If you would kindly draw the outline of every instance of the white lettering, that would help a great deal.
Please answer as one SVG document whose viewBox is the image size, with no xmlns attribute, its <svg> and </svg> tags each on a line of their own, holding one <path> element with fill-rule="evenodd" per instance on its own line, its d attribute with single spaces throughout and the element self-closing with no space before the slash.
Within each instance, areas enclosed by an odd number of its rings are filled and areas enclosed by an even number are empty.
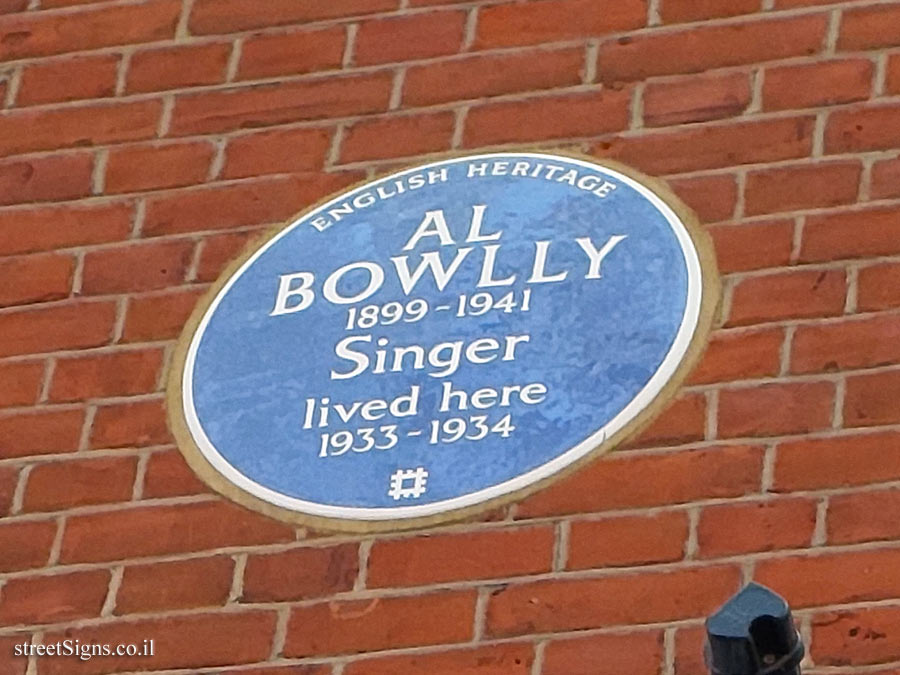
<svg viewBox="0 0 900 675">
<path fill-rule="evenodd" d="M 604 258 L 623 240 L 627 238 L 627 235 L 616 235 L 609 238 L 599 251 L 595 248 L 590 238 L 588 237 L 577 238 L 576 241 L 588 256 L 590 261 L 589 270 L 584 279 L 601 279 L 600 266 Z"/>
<path fill-rule="evenodd" d="M 545 270 L 549 248 L 551 241 L 549 240 L 535 241 L 536 249 L 536 253 L 533 266 L 532 274 L 528 281 L 530 283 L 549 283 L 562 281 L 566 279 L 568 272 L 564 271 L 554 275 L 546 275 Z"/>
<path fill-rule="evenodd" d="M 411 275 L 408 265 L 408 256 L 391 257 L 405 294 L 410 294 L 427 269 L 430 269 L 438 289 L 442 291 L 452 278 L 462 262 L 473 248 L 459 248 L 453 261 L 446 270 L 437 251 L 425 253 L 415 270 Z"/>
<path fill-rule="evenodd" d="M 490 287 L 505 286 L 512 285 L 518 276 L 514 274 L 504 279 L 493 279 L 493 275 L 497 251 L 501 247 L 498 245 L 489 245 L 484 247 L 485 254 L 480 278 L 477 287 Z"/>
<path fill-rule="evenodd" d="M 291 274 L 280 275 L 279 286 L 274 307 L 268 316 L 275 316 L 297 312 L 302 310 L 309 306 L 314 300 L 314 293 L 310 288 L 314 280 L 314 274 L 306 272 L 299 272 Z M 299 301 L 295 304 L 288 307 L 288 299 L 299 295 Z M 300 281 L 300 286 L 292 288 L 292 284 L 296 281 Z"/>
<path fill-rule="evenodd" d="M 616 189 L 616 185 L 610 182 L 606 181 L 592 193 L 599 197 L 605 197 L 612 191 Z"/>
<path fill-rule="evenodd" d="M 331 369 L 331 379 L 349 379 L 356 376 L 365 371 L 369 364 L 369 359 L 366 354 L 349 349 L 349 345 L 358 342 L 371 342 L 372 338 L 369 334 L 365 336 L 350 336 L 345 338 L 338 342 L 335 348 L 335 355 L 340 358 L 351 361 L 357 365 L 350 371 L 343 374 Z"/>
<path fill-rule="evenodd" d="M 335 304 L 352 304 L 368 298 L 380 288 L 384 281 L 384 271 L 380 266 L 372 262 L 362 261 L 346 265 L 336 270 L 327 278 L 323 287 L 323 295 L 326 299 Z M 337 291 L 337 283 L 345 274 L 358 269 L 366 270 L 369 274 L 369 281 L 365 289 L 352 296 L 341 296 Z"/>
<path fill-rule="evenodd" d="M 469 231 L 466 240 L 467 243 L 491 241 L 501 239 L 502 231 L 494 232 L 496 233 L 482 235 L 481 232 L 486 205 L 473 205 L 473 216 L 471 222 Z"/>
<path fill-rule="evenodd" d="M 438 236 L 442 246 L 451 245 L 455 243 L 449 231 L 445 218 L 443 210 L 427 211 L 424 218 L 417 228 L 413 235 L 408 241 L 402 250 L 406 251 L 411 250 L 416 246 L 419 240 L 425 237 Z M 434 229 L 429 228 L 433 223 Z"/>
</svg>

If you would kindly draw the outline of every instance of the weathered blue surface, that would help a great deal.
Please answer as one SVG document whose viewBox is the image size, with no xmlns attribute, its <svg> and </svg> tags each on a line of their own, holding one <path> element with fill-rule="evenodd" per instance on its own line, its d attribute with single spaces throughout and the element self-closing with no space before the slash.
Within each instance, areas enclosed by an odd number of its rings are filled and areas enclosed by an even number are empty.
<svg viewBox="0 0 900 675">
<path fill-rule="evenodd" d="M 330 506 L 391 508 L 425 505 L 487 491 L 542 466 L 594 435 L 633 400 L 663 363 L 682 324 L 688 301 L 688 265 L 669 219 L 648 198 L 616 176 L 566 159 L 507 156 L 502 161 L 553 164 L 586 175 L 604 176 L 616 186 L 605 198 L 554 179 L 504 176 L 466 178 L 469 165 L 489 160 L 465 158 L 444 162 L 448 179 L 375 202 L 321 231 L 308 224 L 317 212 L 310 213 L 254 260 L 219 299 L 196 346 L 192 393 L 198 423 L 219 456 L 249 479 L 284 496 Z M 517 345 L 515 360 L 476 364 L 462 360 L 457 371 L 446 377 L 430 377 L 433 368 L 333 379 L 330 370 L 348 371 L 354 364 L 335 356 L 335 344 L 350 334 L 389 338 L 389 347 L 419 343 L 427 349 L 440 342 L 529 335 L 529 342 Z M 422 387 L 417 416 L 342 423 L 332 414 L 327 428 L 302 429 L 307 397 L 348 403 L 408 394 L 413 384 Z M 437 409 L 443 382 L 470 393 L 480 388 L 542 382 L 547 388 L 546 401 L 531 406 L 516 399 L 509 407 L 439 413 Z M 358 261 L 373 261 L 384 267 L 385 283 L 373 296 L 355 305 L 335 305 L 322 298 L 322 283 L 338 267 Z M 446 266 L 464 246 L 474 247 L 442 293 L 428 272 L 407 298 L 389 258 L 407 254 L 413 270 L 424 252 L 439 250 Z M 319 458 L 321 434 L 396 423 L 399 442 L 393 448 Z M 492 432 L 485 439 L 429 444 L 430 421 L 484 413 L 493 424 L 509 412 L 515 429 L 507 438 Z M 348 308 L 424 297 L 432 308 L 422 321 L 347 330 Z M 314 272 L 316 300 L 302 311 L 272 317 L 280 274 Z M 488 291 L 497 299 L 512 289 L 520 300 L 523 289 L 532 290 L 529 312 L 493 310 L 480 317 L 455 317 L 460 295 Z M 437 236 L 422 238 L 412 251 L 401 251 L 429 211 L 442 209 L 456 245 L 441 246 Z M 419 497 L 390 496 L 391 476 L 400 469 L 427 469 L 427 489 Z M 602 261 L 600 279 L 584 279 L 590 260 L 574 239 L 589 236 L 597 249 L 615 235 L 627 235 Z M 528 284 L 537 240 L 551 240 L 546 274 L 569 270 L 565 282 Z M 494 279 L 518 275 L 511 287 L 477 288 L 486 243 L 499 245 Z M 475 205 L 486 205 L 482 234 L 503 232 L 499 241 L 464 243 Z M 364 288 L 369 278 L 359 271 L 348 274 L 337 288 L 347 296 Z M 372 190 L 376 183 L 357 189 L 356 194 Z"/>
</svg>

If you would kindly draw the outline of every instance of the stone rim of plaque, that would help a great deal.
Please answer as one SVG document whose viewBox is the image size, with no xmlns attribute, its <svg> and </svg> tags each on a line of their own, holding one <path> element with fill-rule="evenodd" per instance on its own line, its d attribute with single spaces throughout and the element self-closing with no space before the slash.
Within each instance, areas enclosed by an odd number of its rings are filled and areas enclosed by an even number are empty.
<svg viewBox="0 0 900 675">
<path fill-rule="evenodd" d="M 168 421 L 178 447 L 190 467 L 208 486 L 232 501 L 281 521 L 330 531 L 359 533 L 398 531 L 423 528 L 445 522 L 463 520 L 519 500 L 567 476 L 644 430 L 670 402 L 705 350 L 720 307 L 721 287 L 712 241 L 693 212 L 661 181 L 618 162 L 563 150 L 507 147 L 495 150 L 429 155 L 422 162 L 357 182 L 327 196 L 248 243 L 240 255 L 228 265 L 196 305 L 177 342 L 167 376 L 166 404 Z M 543 465 L 502 484 L 442 502 L 393 508 L 354 508 L 308 502 L 285 496 L 250 480 L 224 461 L 217 463 L 197 445 L 185 404 L 190 395 L 192 354 L 199 342 L 205 318 L 213 313 L 218 299 L 254 259 L 302 218 L 361 187 L 447 162 L 499 158 L 507 155 L 566 160 L 610 172 L 650 201 L 667 218 L 684 254 L 688 276 L 687 303 L 680 328 L 667 356 L 641 391 L 621 412 L 637 406 L 638 412 L 608 438 L 598 432 Z M 279 505 L 277 501 L 303 503 L 302 509 Z M 650 387 L 661 376 L 661 385 Z"/>
</svg>

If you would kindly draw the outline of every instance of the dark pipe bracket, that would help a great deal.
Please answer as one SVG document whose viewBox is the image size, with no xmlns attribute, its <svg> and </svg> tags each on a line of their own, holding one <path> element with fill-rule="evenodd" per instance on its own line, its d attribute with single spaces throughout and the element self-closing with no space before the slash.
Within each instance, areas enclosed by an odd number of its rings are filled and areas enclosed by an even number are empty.
<svg viewBox="0 0 900 675">
<path fill-rule="evenodd" d="M 800 663 L 804 654 L 804 647 L 793 621 L 789 606 L 782 597 L 762 585 L 751 583 L 734 596 L 706 622 L 707 634 L 706 661 L 712 675 L 800 675 Z"/>
</svg>

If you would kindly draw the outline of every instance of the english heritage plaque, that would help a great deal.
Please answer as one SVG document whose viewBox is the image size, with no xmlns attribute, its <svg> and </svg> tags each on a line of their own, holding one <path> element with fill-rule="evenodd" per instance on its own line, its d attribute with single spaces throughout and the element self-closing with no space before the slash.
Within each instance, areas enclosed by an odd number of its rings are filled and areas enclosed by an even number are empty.
<svg viewBox="0 0 900 675">
<path fill-rule="evenodd" d="M 688 210 L 662 184 L 626 168 L 589 159 L 541 152 L 499 152 L 443 159 L 378 178 L 327 199 L 251 248 L 224 273 L 195 311 L 179 344 L 169 382 L 169 418 L 183 453 L 194 470 L 219 492 L 249 507 L 289 521 L 349 531 L 404 529 L 459 518 L 521 497 L 621 441 L 647 423 L 675 391 L 705 343 L 719 297 L 719 282 L 709 243 Z"/>
</svg>

